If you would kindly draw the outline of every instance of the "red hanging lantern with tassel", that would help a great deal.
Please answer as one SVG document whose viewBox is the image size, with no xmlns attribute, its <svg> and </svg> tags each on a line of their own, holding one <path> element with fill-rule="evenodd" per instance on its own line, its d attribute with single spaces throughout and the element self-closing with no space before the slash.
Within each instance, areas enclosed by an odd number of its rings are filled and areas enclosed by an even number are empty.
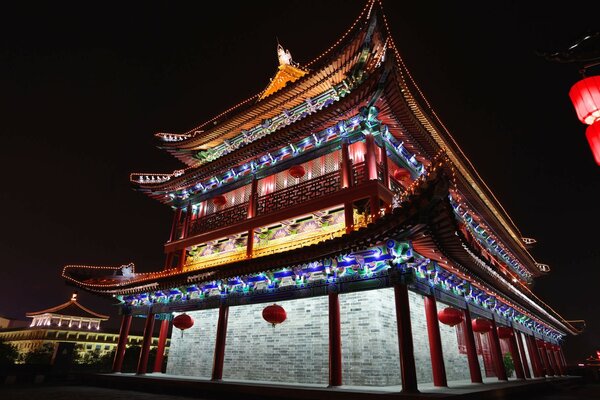
<svg viewBox="0 0 600 400">
<path fill-rule="evenodd" d="M 286 320 L 287 316 L 285 309 L 277 304 L 273 304 L 268 306 L 263 309 L 262 314 L 263 318 L 274 327 L 278 324 L 282 323 Z"/>
<path fill-rule="evenodd" d="M 224 195 L 220 195 L 216 196 L 212 199 L 213 203 L 217 206 L 222 206 L 226 204 L 227 202 L 227 201 Z"/>
<path fill-rule="evenodd" d="M 453 327 L 457 325 L 463 321 L 463 312 L 460 310 L 452 307 L 448 307 L 438 312 L 438 317 L 439 321 L 446 325 Z"/>
<path fill-rule="evenodd" d="M 586 137 L 596 163 L 600 166 L 600 76 L 591 76 L 583 79 L 573 85 L 569 92 L 569 95 L 574 106 L 579 120 L 583 123 L 589 125 L 586 131 Z"/>
<path fill-rule="evenodd" d="M 193 321 L 192 317 L 185 313 L 179 315 L 173 319 L 173 326 L 181 330 L 181 336 L 183 337 L 184 330 L 191 328 L 194 324 L 194 319 Z"/>
<path fill-rule="evenodd" d="M 486 333 L 491 331 L 492 327 L 492 325 L 490 321 L 486 319 L 482 318 L 476 318 L 472 320 L 472 328 L 474 332 L 481 333 Z"/>
<path fill-rule="evenodd" d="M 596 163 L 600 166 L 600 121 L 596 121 L 596 122 L 589 126 L 586 130 L 586 137 L 589 145 L 591 149 Z"/>
<path fill-rule="evenodd" d="M 570 90 L 569 95 L 574 106 L 579 120 L 587 125 L 591 125 L 596 121 L 600 119 L 600 76 L 591 76 L 593 77 L 588 77 L 574 84 Z"/>
<path fill-rule="evenodd" d="M 303 166 L 299 165 L 296 165 L 289 168 L 289 172 L 291 176 L 297 179 L 303 177 L 305 174 L 305 170 Z"/>
</svg>

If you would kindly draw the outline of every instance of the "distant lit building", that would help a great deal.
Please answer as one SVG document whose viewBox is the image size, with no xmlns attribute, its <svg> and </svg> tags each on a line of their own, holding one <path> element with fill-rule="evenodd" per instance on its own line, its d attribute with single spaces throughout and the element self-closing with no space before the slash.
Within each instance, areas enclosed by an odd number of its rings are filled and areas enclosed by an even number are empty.
<svg viewBox="0 0 600 400">
<path fill-rule="evenodd" d="M 63 304 L 40 311 L 26 313 L 26 317 L 33 318 L 29 326 L 20 326 L 19 321 L 10 318 L 0 317 L 0 339 L 16 347 L 21 356 L 49 344 L 54 348 L 61 342 L 74 342 L 76 350 L 82 356 L 87 353 L 99 352 L 101 356 L 116 349 L 119 336 L 118 332 L 106 331 L 101 329 L 101 322 L 107 321 L 110 317 L 95 312 L 79 304 L 76 293 L 74 293 L 69 301 Z M 142 341 L 142 336 L 131 335 L 128 339 L 127 346 L 140 345 Z M 156 347 L 157 339 L 153 339 L 152 347 Z"/>
</svg>

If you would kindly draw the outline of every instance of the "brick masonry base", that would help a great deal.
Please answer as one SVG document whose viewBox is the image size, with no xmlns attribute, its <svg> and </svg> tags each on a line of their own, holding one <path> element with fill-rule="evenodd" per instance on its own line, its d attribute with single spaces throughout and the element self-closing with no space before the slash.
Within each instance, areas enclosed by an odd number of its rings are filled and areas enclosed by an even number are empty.
<svg viewBox="0 0 600 400">
<path fill-rule="evenodd" d="M 223 379 L 229 379 L 297 383 L 328 384 L 328 301 L 327 297 L 314 297 L 280 302 L 287 312 L 286 322 L 274 327 L 262 319 L 262 309 L 269 304 L 257 304 L 232 307 L 229 313 Z M 400 384 L 399 354 L 393 289 L 387 288 L 340 295 L 343 379 L 343 385 L 385 386 Z M 176 328 L 172 335 L 167 370 L 167 374 L 210 378 L 213 360 L 218 309 L 187 312 L 196 323 L 182 335 Z M 432 382 L 430 357 L 423 296 L 409 291 L 409 296 L 418 383 Z M 459 353 L 455 328 L 440 324 L 443 351 L 448 380 L 470 379 L 466 355 Z M 438 310 L 447 306 L 438 302 Z"/>
</svg>

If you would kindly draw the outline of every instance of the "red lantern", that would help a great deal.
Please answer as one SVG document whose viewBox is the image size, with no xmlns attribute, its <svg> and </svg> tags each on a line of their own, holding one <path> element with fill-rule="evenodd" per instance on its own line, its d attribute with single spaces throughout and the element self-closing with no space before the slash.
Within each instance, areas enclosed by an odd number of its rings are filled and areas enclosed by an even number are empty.
<svg viewBox="0 0 600 400">
<path fill-rule="evenodd" d="M 406 180 L 410 180 L 411 176 L 410 172 L 406 169 L 402 168 L 398 169 L 396 169 L 393 174 L 394 179 L 401 182 Z"/>
<path fill-rule="evenodd" d="M 482 318 L 477 318 L 472 320 L 472 328 L 474 332 L 481 333 L 486 333 L 492 330 L 492 325 L 490 321 L 486 319 Z"/>
<path fill-rule="evenodd" d="M 588 141 L 590 147 L 594 156 L 594 158 L 597 164 L 600 165 L 600 122 L 597 121 L 591 125 L 586 129 L 586 137 Z"/>
<path fill-rule="evenodd" d="M 584 123 L 590 125 L 600 119 L 600 76 L 593 76 L 584 79 L 574 84 L 570 90 L 569 95 L 577 113 L 579 120 Z"/>
<path fill-rule="evenodd" d="M 218 195 L 212 199 L 213 203 L 217 206 L 222 206 L 226 204 L 227 202 L 227 201 L 224 195 Z"/>
<path fill-rule="evenodd" d="M 513 332 L 511 328 L 502 326 L 501 326 L 497 328 L 498 336 L 501 339 L 508 339 L 513 336 Z"/>
<path fill-rule="evenodd" d="M 438 317 L 439 321 L 443 323 L 452 327 L 459 324 L 463 321 L 463 313 L 462 311 L 452 307 L 448 307 L 438 312 Z"/>
<path fill-rule="evenodd" d="M 294 165 L 296 166 L 292 166 L 289 170 L 290 175 L 295 178 L 297 179 L 303 177 L 305 174 L 305 170 L 303 166 L 299 165 Z"/>
<path fill-rule="evenodd" d="M 185 313 L 179 315 L 173 319 L 173 326 L 181 330 L 182 336 L 183 337 L 184 330 L 191 328 L 194 324 L 192 317 L 191 317 Z"/>
<path fill-rule="evenodd" d="M 281 323 L 285 321 L 287 316 L 284 308 L 276 304 L 267 306 L 263 309 L 262 314 L 263 318 L 269 323 L 270 323 L 274 326 Z"/>
</svg>

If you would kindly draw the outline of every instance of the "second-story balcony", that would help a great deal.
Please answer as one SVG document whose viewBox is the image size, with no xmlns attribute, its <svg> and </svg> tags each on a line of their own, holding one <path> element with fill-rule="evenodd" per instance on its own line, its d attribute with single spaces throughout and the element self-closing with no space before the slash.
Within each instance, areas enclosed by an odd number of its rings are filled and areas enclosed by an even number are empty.
<svg viewBox="0 0 600 400">
<path fill-rule="evenodd" d="M 342 188 L 342 170 L 336 170 L 288 187 L 260 196 L 255 195 L 254 203 L 256 208 L 253 217 L 249 218 L 249 209 L 252 199 L 190 221 L 187 238 L 167 244 L 167 251 L 176 249 L 195 244 L 200 240 L 213 240 L 208 236 L 228 235 L 232 233 L 248 231 L 269 222 L 270 219 L 285 218 L 291 218 L 293 214 L 298 215 L 304 212 L 311 212 L 317 210 L 321 207 L 326 207 L 353 201 L 373 195 L 378 195 L 389 203 L 393 194 L 383 181 L 383 168 L 381 164 L 377 164 L 378 180 L 368 180 L 366 164 L 363 162 L 352 165 L 351 188 Z M 402 186 L 390 178 L 390 186 L 396 190 Z"/>
</svg>

